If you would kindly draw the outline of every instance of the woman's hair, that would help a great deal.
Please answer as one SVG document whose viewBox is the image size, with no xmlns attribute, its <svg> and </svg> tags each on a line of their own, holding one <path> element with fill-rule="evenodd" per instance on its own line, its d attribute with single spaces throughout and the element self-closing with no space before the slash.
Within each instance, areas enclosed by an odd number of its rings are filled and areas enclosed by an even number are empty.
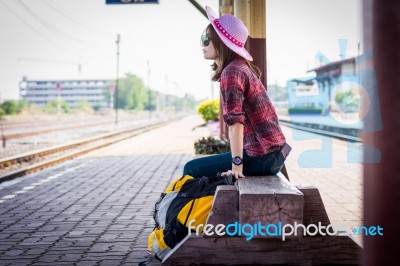
<svg viewBox="0 0 400 266">
<path fill-rule="evenodd" d="M 212 77 L 212 81 L 219 81 L 221 74 L 223 70 L 229 63 L 235 59 L 242 59 L 248 66 L 256 75 L 260 80 L 261 76 L 261 72 L 259 68 L 252 63 L 246 59 L 237 54 L 227 47 L 220 38 L 211 24 L 209 24 L 206 29 L 206 31 L 210 36 L 210 38 L 216 51 L 216 54 L 222 64 L 218 66 L 215 62 L 211 65 L 213 71 L 216 71 Z"/>
</svg>

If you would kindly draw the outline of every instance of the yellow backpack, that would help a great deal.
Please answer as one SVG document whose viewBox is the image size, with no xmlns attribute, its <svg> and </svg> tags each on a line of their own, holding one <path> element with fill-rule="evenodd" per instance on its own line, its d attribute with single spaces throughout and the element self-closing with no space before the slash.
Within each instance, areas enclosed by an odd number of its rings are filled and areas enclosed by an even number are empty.
<svg viewBox="0 0 400 266">
<path fill-rule="evenodd" d="M 159 260 L 163 260 L 168 253 L 184 238 L 188 235 L 188 227 L 189 223 L 195 227 L 200 224 L 205 224 L 211 209 L 216 187 L 219 185 L 233 185 L 235 179 L 230 176 L 223 177 L 219 176 L 212 178 L 205 177 L 199 178 L 194 178 L 188 175 L 186 175 L 173 181 L 161 195 L 155 206 L 153 218 L 156 224 L 155 228 L 150 235 L 148 241 L 148 253 Z M 199 232 L 202 232 L 203 227 L 199 227 Z"/>
</svg>

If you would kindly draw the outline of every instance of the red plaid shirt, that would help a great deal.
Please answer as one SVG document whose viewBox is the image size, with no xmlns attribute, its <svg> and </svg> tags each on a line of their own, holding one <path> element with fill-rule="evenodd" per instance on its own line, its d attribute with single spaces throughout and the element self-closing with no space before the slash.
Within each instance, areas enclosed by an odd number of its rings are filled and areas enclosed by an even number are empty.
<svg viewBox="0 0 400 266">
<path fill-rule="evenodd" d="M 229 65 L 225 67 L 221 75 L 220 82 L 223 111 L 223 117 L 226 124 L 231 125 L 241 122 L 244 126 L 244 148 L 249 156 L 261 156 L 280 149 L 285 144 L 285 138 L 281 130 L 276 112 L 268 96 L 265 88 L 262 83 L 247 65 L 245 62 L 239 59 L 235 59 Z"/>
</svg>

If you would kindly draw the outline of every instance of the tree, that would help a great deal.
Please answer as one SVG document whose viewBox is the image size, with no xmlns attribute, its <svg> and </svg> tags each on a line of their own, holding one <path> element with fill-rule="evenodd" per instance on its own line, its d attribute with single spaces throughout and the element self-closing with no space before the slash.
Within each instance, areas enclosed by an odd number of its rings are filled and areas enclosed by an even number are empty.
<svg viewBox="0 0 400 266">
<path fill-rule="evenodd" d="M 137 76 L 130 73 L 126 73 L 124 78 L 119 79 L 118 94 L 118 108 L 128 109 L 143 110 L 145 105 L 147 101 L 147 90 L 142 80 Z M 115 86 L 115 82 L 112 82 L 111 84 Z"/>
<path fill-rule="evenodd" d="M 157 96 L 156 92 L 151 90 L 149 92 L 149 88 L 147 88 L 147 93 L 146 102 L 144 106 L 144 109 L 149 111 L 153 111 L 156 110 L 157 106 Z"/>
</svg>

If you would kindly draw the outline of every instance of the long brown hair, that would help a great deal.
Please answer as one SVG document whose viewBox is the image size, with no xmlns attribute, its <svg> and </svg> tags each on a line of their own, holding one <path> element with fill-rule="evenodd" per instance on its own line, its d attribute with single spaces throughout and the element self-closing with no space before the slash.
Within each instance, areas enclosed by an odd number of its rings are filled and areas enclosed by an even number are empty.
<svg viewBox="0 0 400 266">
<path fill-rule="evenodd" d="M 229 63 L 235 59 L 239 59 L 243 60 L 246 64 L 256 75 L 260 80 L 261 76 L 261 72 L 259 68 L 252 63 L 246 59 L 237 54 L 227 47 L 222 41 L 211 24 L 209 24 L 206 29 L 206 31 L 210 36 L 210 38 L 216 51 L 217 56 L 222 64 L 218 66 L 215 62 L 211 65 L 213 71 L 215 71 L 212 77 L 212 81 L 219 81 L 221 74 L 223 70 Z"/>
</svg>

